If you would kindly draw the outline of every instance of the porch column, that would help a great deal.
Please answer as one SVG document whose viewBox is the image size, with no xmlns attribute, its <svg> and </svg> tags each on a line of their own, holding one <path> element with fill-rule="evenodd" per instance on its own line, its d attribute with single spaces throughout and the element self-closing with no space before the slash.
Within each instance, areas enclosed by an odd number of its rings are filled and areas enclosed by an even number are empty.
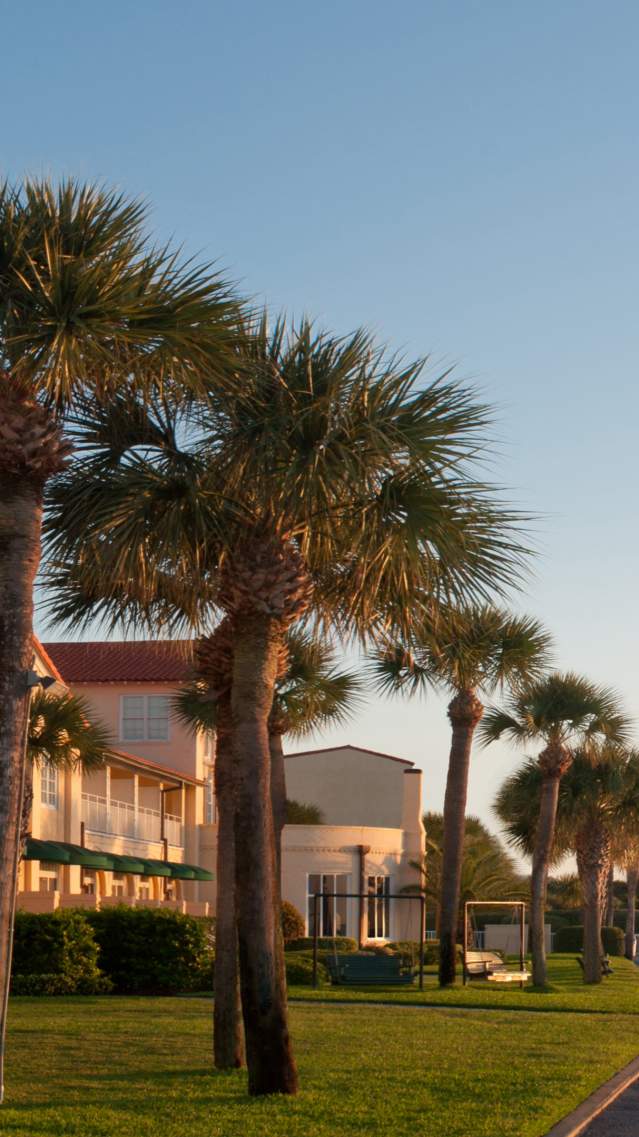
<svg viewBox="0 0 639 1137">
<path fill-rule="evenodd" d="M 366 856 L 370 851 L 370 846 L 360 845 L 357 847 L 359 858 L 359 886 L 358 890 L 360 894 L 359 905 L 359 933 L 358 937 L 359 947 L 361 948 L 368 938 L 368 905 L 366 897 L 367 888 Z"/>
</svg>

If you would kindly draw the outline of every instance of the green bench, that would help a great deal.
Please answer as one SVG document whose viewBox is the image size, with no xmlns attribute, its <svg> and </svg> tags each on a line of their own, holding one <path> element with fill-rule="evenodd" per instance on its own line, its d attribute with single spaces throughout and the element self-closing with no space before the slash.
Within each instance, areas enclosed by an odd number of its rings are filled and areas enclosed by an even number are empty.
<svg viewBox="0 0 639 1137">
<path fill-rule="evenodd" d="M 349 954 L 326 956 L 325 962 L 333 985 L 378 985 L 383 986 L 413 984 L 413 971 L 406 970 L 399 956 Z"/>
</svg>

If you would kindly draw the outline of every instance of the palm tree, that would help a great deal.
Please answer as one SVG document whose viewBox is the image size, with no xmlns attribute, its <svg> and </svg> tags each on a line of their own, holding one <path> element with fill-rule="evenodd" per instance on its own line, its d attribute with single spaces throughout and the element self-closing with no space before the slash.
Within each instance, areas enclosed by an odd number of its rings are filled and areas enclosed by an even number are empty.
<svg viewBox="0 0 639 1137">
<path fill-rule="evenodd" d="M 549 907 L 561 910 L 582 907 L 583 899 L 580 881 L 578 875 L 571 873 L 565 873 L 558 876 L 549 876 L 547 883 L 547 901 Z"/>
<path fill-rule="evenodd" d="M 22 186 L 0 185 L 0 478 L 2 482 L 2 509 L 0 513 L 0 880 L 0 987 L 7 972 L 14 883 L 9 867 L 14 863 L 19 833 L 27 703 L 25 677 L 32 664 L 33 583 L 39 563 L 43 494 L 47 480 L 61 470 L 70 453 L 70 442 L 62 433 L 66 414 L 83 392 L 107 399 L 120 382 L 194 384 L 200 372 L 220 372 L 221 348 L 227 354 L 230 320 L 235 308 L 221 280 L 204 270 L 180 263 L 169 249 L 151 246 L 144 233 L 145 208 L 117 193 L 68 180 L 56 188 L 45 181 L 26 181 Z"/>
<path fill-rule="evenodd" d="M 584 925 L 584 978 L 587 983 L 601 982 L 602 945 L 601 940 L 602 911 L 615 831 L 629 822 L 636 824 L 639 806 L 639 790 L 636 761 L 619 748 L 604 745 L 594 757 L 592 752 L 576 751 L 571 765 L 561 782 L 558 801 L 554 856 L 559 857 L 570 851 L 575 851 L 583 901 Z M 496 808 L 512 837 L 526 853 L 534 847 L 534 831 L 542 790 L 543 775 L 538 763 L 532 761 L 506 780 L 498 796 Z"/>
<path fill-rule="evenodd" d="M 318 627 L 365 639 L 384 624 L 408 625 L 414 609 L 444 594 L 460 598 L 510 586 L 519 578 L 525 559 L 517 518 L 474 473 L 474 463 L 483 446 L 489 415 L 470 392 L 446 377 L 422 386 L 422 362 L 405 366 L 385 355 L 362 331 L 342 339 L 316 332 L 308 321 L 289 333 L 281 321 L 270 331 L 265 320 L 248 332 L 239 356 L 243 387 L 195 406 L 153 408 L 153 422 L 140 404 L 93 414 L 84 408 L 84 436 L 94 453 L 73 464 L 58 484 L 51 517 L 51 555 L 58 563 L 56 612 L 74 620 L 104 614 L 111 624 L 138 617 L 166 631 L 182 619 L 207 632 L 221 611 L 233 624 L 232 723 L 237 774 L 236 855 L 238 928 L 250 1093 L 296 1092 L 297 1078 L 288 1034 L 286 1000 L 277 992 L 284 959 L 277 943 L 279 922 L 275 835 L 271 797 L 269 723 L 284 636 L 309 611 Z"/>
<path fill-rule="evenodd" d="M 541 772 L 541 794 L 534 839 L 531 885 L 531 927 L 534 984 L 545 986 L 547 977 L 544 932 L 544 918 L 548 872 L 553 850 L 560 782 L 572 764 L 574 751 L 577 746 L 586 750 L 604 741 L 623 743 L 628 731 L 627 723 L 620 711 L 617 696 L 610 690 L 573 673 L 552 673 L 512 696 L 504 709 L 490 708 L 484 718 L 481 730 L 484 745 L 503 737 L 520 742 L 539 742 L 543 747 L 536 760 Z"/>
<path fill-rule="evenodd" d="M 214 979 L 214 1061 L 218 1070 L 242 1066 L 244 1053 L 239 999 L 237 933 L 235 914 L 235 828 L 236 796 L 233 753 L 231 744 L 230 689 L 232 674 L 232 629 L 227 616 L 211 636 L 199 641 L 196 650 L 196 673 L 193 680 L 177 694 L 174 704 L 180 718 L 192 728 L 216 731 L 215 788 L 218 821 L 217 852 L 216 961 Z M 278 879 L 281 875 L 281 837 L 289 806 L 286 794 L 282 737 L 287 734 L 299 737 L 323 726 L 344 722 L 356 709 L 361 686 L 356 674 L 337 669 L 334 649 L 327 643 L 313 639 L 309 633 L 290 630 L 287 635 L 269 725 L 271 756 L 271 790 L 276 842 Z"/>
<path fill-rule="evenodd" d="M 550 637 L 535 619 L 515 616 L 489 605 L 451 610 L 414 633 L 404 645 L 390 646 L 376 655 L 374 668 L 380 689 L 385 692 L 422 690 L 427 686 L 448 691 L 453 696 L 447 708 L 452 731 L 444 807 L 444 822 L 440 909 L 440 948 L 439 981 L 442 988 L 455 982 L 456 950 L 463 853 L 465 814 L 471 753 L 474 735 L 484 709 L 479 693 L 490 693 L 506 684 L 519 685 L 540 675 L 548 664 Z"/>
</svg>

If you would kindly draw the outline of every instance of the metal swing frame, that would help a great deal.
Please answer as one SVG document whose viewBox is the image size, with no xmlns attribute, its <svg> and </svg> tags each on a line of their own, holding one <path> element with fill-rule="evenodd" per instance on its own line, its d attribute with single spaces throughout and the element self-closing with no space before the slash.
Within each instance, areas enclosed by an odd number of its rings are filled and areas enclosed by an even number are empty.
<svg viewBox="0 0 639 1137">
<path fill-rule="evenodd" d="M 312 980 L 313 988 L 318 988 L 318 952 L 319 930 L 319 901 L 325 898 L 341 898 L 365 900 L 377 899 L 374 893 L 366 892 L 318 892 L 313 894 L 313 965 Z M 424 990 L 424 955 L 426 924 L 426 898 L 425 893 L 420 891 L 415 893 L 385 894 L 384 899 L 392 900 L 419 901 L 420 905 L 419 967 L 419 989 Z"/>
<path fill-rule="evenodd" d="M 475 908 L 497 908 L 506 907 L 519 910 L 519 950 L 520 972 L 525 973 L 526 953 L 526 936 L 525 932 L 526 926 L 526 914 L 527 904 L 523 901 L 466 901 L 464 905 L 463 969 L 463 981 L 464 987 L 470 978 L 467 967 L 468 936 L 469 924 L 469 910 Z M 524 981 L 520 980 L 519 985 L 521 989 L 525 986 Z"/>
</svg>

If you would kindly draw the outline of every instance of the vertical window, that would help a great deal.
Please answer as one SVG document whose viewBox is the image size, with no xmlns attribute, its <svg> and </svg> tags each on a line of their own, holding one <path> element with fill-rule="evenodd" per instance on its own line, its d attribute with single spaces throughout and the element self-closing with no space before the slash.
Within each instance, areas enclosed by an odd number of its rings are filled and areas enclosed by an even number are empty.
<svg viewBox="0 0 639 1137">
<path fill-rule="evenodd" d="M 148 876 L 140 876 L 138 887 L 138 899 L 150 899 L 151 892 L 150 891 L 150 881 Z"/>
<path fill-rule="evenodd" d="M 52 808 L 57 808 L 59 799 L 58 790 L 58 772 L 56 768 L 45 762 L 41 768 L 41 803 L 46 806 Z"/>
<path fill-rule="evenodd" d="M 121 737 L 123 741 L 167 741 L 169 737 L 169 717 L 170 703 L 169 696 L 163 695 L 137 696 L 121 696 Z"/>
<path fill-rule="evenodd" d="M 215 815 L 214 775 L 212 769 L 207 774 L 205 786 L 205 823 L 210 824 L 214 823 Z"/>
<path fill-rule="evenodd" d="M 368 876 L 368 938 L 373 939 L 390 939 L 390 878 L 386 876 Z"/>
<path fill-rule="evenodd" d="M 53 892 L 58 890 L 58 865 L 47 862 L 40 862 L 39 879 L 39 890 L 41 893 L 48 892 Z"/>
<path fill-rule="evenodd" d="M 96 895 L 96 876 L 94 870 L 84 869 L 82 877 L 82 893 L 86 895 Z"/>
<path fill-rule="evenodd" d="M 323 895 L 317 902 L 317 910 L 319 922 L 318 936 L 347 936 L 348 908 L 348 899 L 344 896 Z M 314 936 L 315 894 L 345 893 L 349 891 L 349 878 L 347 874 L 312 874 L 308 874 L 307 911 L 308 935 Z"/>
<path fill-rule="evenodd" d="M 125 883 L 123 874 L 118 873 L 114 873 L 112 879 L 112 888 L 111 892 L 112 896 L 120 897 L 124 897 L 125 893 Z"/>
</svg>

